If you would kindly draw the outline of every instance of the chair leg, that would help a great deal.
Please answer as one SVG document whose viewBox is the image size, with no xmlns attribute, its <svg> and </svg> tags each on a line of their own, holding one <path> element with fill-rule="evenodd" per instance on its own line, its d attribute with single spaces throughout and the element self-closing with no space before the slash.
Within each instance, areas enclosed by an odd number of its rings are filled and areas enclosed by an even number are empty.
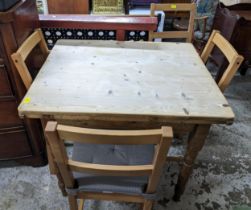
<svg viewBox="0 0 251 210">
<path fill-rule="evenodd" d="M 67 196 L 67 193 L 65 189 L 65 185 L 63 181 L 63 179 L 60 173 L 58 171 L 56 175 L 58 179 L 58 185 L 60 189 L 63 196 Z"/>
<path fill-rule="evenodd" d="M 80 199 L 79 201 L 78 210 L 83 210 L 84 204 L 84 199 Z"/>
<path fill-rule="evenodd" d="M 71 210 L 78 210 L 77 198 L 74 196 L 70 196 L 69 194 L 68 198 L 70 209 Z"/>
<path fill-rule="evenodd" d="M 154 201 L 149 200 L 145 200 L 144 204 L 143 205 L 143 210 L 152 210 L 153 202 Z"/>
</svg>

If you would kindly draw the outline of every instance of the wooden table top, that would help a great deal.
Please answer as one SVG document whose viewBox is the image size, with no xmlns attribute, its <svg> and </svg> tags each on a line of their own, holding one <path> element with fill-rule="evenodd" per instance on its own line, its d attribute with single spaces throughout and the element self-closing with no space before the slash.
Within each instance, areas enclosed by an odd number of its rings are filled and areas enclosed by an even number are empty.
<svg viewBox="0 0 251 210">
<path fill-rule="evenodd" d="M 153 120 L 164 122 L 205 123 L 231 123 L 234 118 L 234 113 L 192 45 L 188 43 L 166 43 L 134 42 L 100 41 L 74 40 L 60 40 L 53 49 L 23 100 L 18 109 L 20 117 L 39 118 L 48 115 L 61 119 L 112 119 L 144 121 Z"/>
</svg>

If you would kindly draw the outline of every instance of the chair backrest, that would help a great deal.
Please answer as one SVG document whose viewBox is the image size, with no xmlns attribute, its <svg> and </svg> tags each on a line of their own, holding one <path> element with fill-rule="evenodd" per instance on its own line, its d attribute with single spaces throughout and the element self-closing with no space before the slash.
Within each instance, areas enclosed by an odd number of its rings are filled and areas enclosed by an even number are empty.
<svg viewBox="0 0 251 210">
<path fill-rule="evenodd" d="M 70 126 L 60 125 L 55 122 L 50 121 L 47 124 L 45 131 L 49 143 L 56 162 L 64 180 L 66 187 L 73 188 L 75 183 L 73 177 L 72 171 L 93 173 L 101 175 L 120 176 L 142 176 L 149 175 L 149 180 L 147 189 L 147 193 L 151 193 L 155 192 L 161 173 L 161 170 L 166 160 L 166 155 L 171 143 L 173 134 L 172 133 L 172 128 L 168 127 L 162 127 L 161 129 L 143 130 L 110 130 L 94 129 L 82 128 Z M 155 153 L 152 164 L 146 165 L 107 165 L 87 163 L 75 161 L 68 158 L 64 144 L 64 140 L 70 140 L 74 142 L 97 144 L 131 145 L 138 145 L 151 144 L 156 145 Z"/>
<path fill-rule="evenodd" d="M 165 18 L 175 18 L 173 17 L 177 18 L 176 17 L 180 18 L 184 18 L 188 19 L 190 16 L 190 12 L 166 12 L 165 14 Z M 188 3 L 192 3 L 195 1 L 193 0 L 161 0 L 161 3 L 169 4 L 173 4 Z"/>
<path fill-rule="evenodd" d="M 42 33 L 40 29 L 38 29 L 28 37 L 15 53 L 12 54 L 12 59 L 25 86 L 27 91 L 32 83 L 32 78 L 29 71 L 27 66 L 25 62 L 26 59 L 34 48 L 35 48 L 38 44 L 43 54 L 47 57 L 49 53 L 47 46 Z"/>
<path fill-rule="evenodd" d="M 228 41 L 221 35 L 219 31 L 214 30 L 211 35 L 201 55 L 201 57 L 204 63 L 206 63 L 215 46 L 217 46 L 219 50 L 223 53 L 227 60 L 228 60 L 229 64 L 224 73 L 220 79 L 218 83 L 218 85 L 222 92 L 224 92 L 224 91 L 229 84 L 244 59 L 243 56 L 239 55 L 238 53 Z"/>
<path fill-rule="evenodd" d="M 188 30 L 186 31 L 169 31 L 159 32 L 149 31 L 149 41 L 151 41 L 156 38 L 185 38 L 187 42 L 192 42 L 193 33 L 194 27 L 194 21 L 196 9 L 196 4 L 194 3 L 187 3 L 189 4 L 183 3 L 179 3 L 181 4 L 151 4 L 151 15 L 152 17 L 155 16 L 155 11 L 174 12 L 189 12 L 190 14 Z"/>
</svg>

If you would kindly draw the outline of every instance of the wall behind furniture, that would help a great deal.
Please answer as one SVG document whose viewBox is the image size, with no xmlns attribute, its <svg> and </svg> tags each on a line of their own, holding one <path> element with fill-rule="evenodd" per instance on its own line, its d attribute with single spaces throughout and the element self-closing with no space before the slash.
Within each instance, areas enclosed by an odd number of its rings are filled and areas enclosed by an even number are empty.
<svg viewBox="0 0 251 210">
<path fill-rule="evenodd" d="M 89 0 L 47 0 L 48 8 L 49 13 L 52 14 L 89 14 Z"/>
<path fill-rule="evenodd" d="M 48 14 L 48 7 L 47 0 L 36 0 L 37 4 L 37 6 L 39 14 Z"/>
</svg>

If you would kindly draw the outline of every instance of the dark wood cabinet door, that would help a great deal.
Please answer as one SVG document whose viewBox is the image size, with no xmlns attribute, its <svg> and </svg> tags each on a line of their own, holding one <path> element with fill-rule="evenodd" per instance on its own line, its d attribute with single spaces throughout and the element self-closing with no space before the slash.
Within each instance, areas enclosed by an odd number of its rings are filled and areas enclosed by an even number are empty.
<svg viewBox="0 0 251 210">
<path fill-rule="evenodd" d="M 38 14 L 35 0 L 23 0 L 19 2 L 9 10 L 5 12 L 0 12 L 0 160 L 15 160 L 20 163 L 35 166 L 41 166 L 47 163 L 44 138 L 40 121 L 38 120 L 20 119 L 17 108 L 26 91 L 26 90 L 17 71 L 14 66 L 11 58 L 11 54 L 14 53 L 23 42 L 35 29 L 39 27 Z"/>
<path fill-rule="evenodd" d="M 10 83 L 6 70 L 3 60 L 3 59 L 0 58 L 0 100 L 3 97 L 14 95 L 12 93 L 12 91 Z"/>
<path fill-rule="evenodd" d="M 5 98 L 0 99 L 0 128 L 3 128 L 14 127 L 22 125 L 22 120 L 19 118 L 17 110 L 18 103 L 17 103 L 15 98 L 13 97 L 7 97 Z"/>
<path fill-rule="evenodd" d="M 9 129 L 0 129 L 0 160 L 5 160 L 23 158 L 31 157 L 32 156 L 32 152 L 31 147 L 28 141 L 27 140 L 27 135 L 25 130 L 24 127 L 20 126 L 21 127 L 16 127 Z"/>
</svg>

